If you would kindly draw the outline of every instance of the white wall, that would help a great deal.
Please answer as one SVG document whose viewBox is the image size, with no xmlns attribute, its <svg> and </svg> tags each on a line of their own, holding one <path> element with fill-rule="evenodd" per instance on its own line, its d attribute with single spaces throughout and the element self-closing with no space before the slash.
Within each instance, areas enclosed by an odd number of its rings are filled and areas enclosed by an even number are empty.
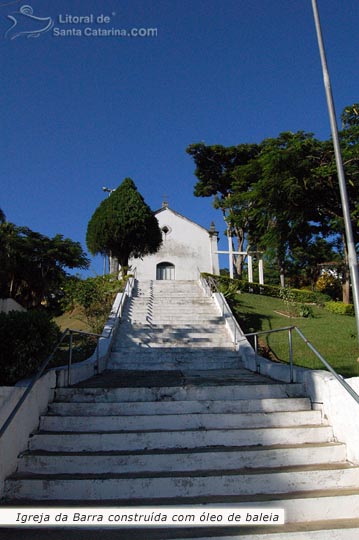
<svg viewBox="0 0 359 540">
<path fill-rule="evenodd" d="M 330 372 L 323 370 L 314 370 L 293 366 L 293 382 L 303 384 L 304 394 L 310 398 L 314 409 L 322 410 L 323 420 L 332 426 L 335 439 L 346 444 L 347 450 L 347 459 L 359 465 L 359 405 L 355 400 Z M 231 317 L 231 311 L 222 294 L 216 292 L 213 297 L 225 319 L 226 325 L 238 351 L 245 368 L 279 381 L 290 382 L 290 368 L 288 364 L 273 362 L 256 354 L 240 327 Z M 349 386 L 359 395 L 359 377 L 345 379 Z"/>
<path fill-rule="evenodd" d="M 11 311 L 19 311 L 23 312 L 27 310 L 13 299 L 12 298 L 8 298 L 6 299 L 0 299 L 0 312 L 3 312 L 8 313 Z"/>
<path fill-rule="evenodd" d="M 53 399 L 53 395 L 56 379 L 55 372 L 49 372 L 38 381 L 29 396 L 23 404 L 17 414 L 13 422 L 8 428 L 4 435 L 0 439 L 0 497 L 3 492 L 5 478 L 15 471 L 17 464 L 17 458 L 19 453 L 27 449 L 29 434 L 38 427 L 40 415 L 44 414 L 48 406 L 49 401 Z M 26 389 L 26 387 L 15 386 L 17 387 L 0 387 L 0 425 L 2 426 Z"/>
<path fill-rule="evenodd" d="M 15 417 L 13 421 L 0 439 L 0 499 L 3 493 L 5 479 L 16 470 L 18 454 L 27 449 L 29 435 L 38 428 L 40 416 L 46 412 L 49 402 L 53 400 L 55 388 L 67 385 L 67 366 L 62 366 L 45 373 L 37 382 Z M 103 331 L 104 336 L 111 334 L 111 339 L 100 338 L 98 356 L 96 352 L 86 361 L 74 364 L 71 373 L 71 383 L 73 384 L 86 379 L 106 369 L 107 363 L 111 348 L 111 343 L 114 333 L 110 331 L 117 327 L 125 299 L 132 294 L 133 279 L 128 281 L 125 292 L 117 295 L 108 320 Z M 0 427 L 3 425 L 29 384 L 29 379 L 20 382 L 14 387 L 0 387 Z"/>
<path fill-rule="evenodd" d="M 293 366 L 293 381 L 304 385 L 304 394 L 310 398 L 314 409 L 321 409 L 324 420 L 332 426 L 335 439 L 346 444 L 348 460 L 359 464 L 359 405 L 330 372 L 323 370 L 314 370 Z M 261 374 L 283 382 L 290 382 L 290 365 L 273 362 L 255 354 L 253 349 L 243 334 L 239 339 L 239 353 L 245 367 L 252 371 L 257 371 Z M 347 379 L 345 380 L 359 396 L 359 377 Z"/>
<path fill-rule="evenodd" d="M 168 208 L 164 208 L 156 214 L 160 228 L 166 226 L 170 229 L 168 233 L 163 235 L 163 244 L 159 251 L 155 254 L 146 256 L 142 259 L 133 259 L 129 262 L 132 267 L 136 267 L 137 273 L 137 278 L 140 280 L 156 279 L 156 267 L 158 263 L 165 262 L 172 263 L 175 267 L 175 280 L 194 280 L 198 279 L 198 269 L 202 272 L 207 272 L 211 273 L 218 269 L 218 262 L 213 266 L 211 244 L 211 238 L 207 230 Z M 214 255 L 215 261 L 218 260 L 218 255 Z"/>
</svg>

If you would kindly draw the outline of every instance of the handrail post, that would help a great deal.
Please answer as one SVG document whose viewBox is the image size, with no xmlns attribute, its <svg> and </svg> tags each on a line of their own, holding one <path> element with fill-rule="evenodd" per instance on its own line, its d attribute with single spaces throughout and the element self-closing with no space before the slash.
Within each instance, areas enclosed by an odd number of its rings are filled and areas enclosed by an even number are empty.
<svg viewBox="0 0 359 540">
<path fill-rule="evenodd" d="M 258 361 L 258 337 L 255 333 L 254 338 L 254 344 L 255 356 L 256 372 L 259 373 L 260 373 L 260 365 Z"/>
<path fill-rule="evenodd" d="M 290 383 L 293 383 L 294 378 L 293 373 L 293 349 L 292 336 L 292 332 L 293 328 L 289 328 L 288 332 L 289 348 L 289 354 L 290 374 Z"/>
<path fill-rule="evenodd" d="M 99 368 L 100 370 L 99 363 L 99 354 L 100 342 L 100 338 L 97 337 L 96 355 L 96 369 L 97 375 L 99 372 Z"/>
<path fill-rule="evenodd" d="M 72 359 L 73 339 L 73 334 L 72 330 L 69 330 L 70 334 L 69 339 L 69 352 L 68 367 L 67 382 L 67 386 L 70 386 L 70 381 L 71 377 L 70 375 L 71 371 Z"/>
</svg>

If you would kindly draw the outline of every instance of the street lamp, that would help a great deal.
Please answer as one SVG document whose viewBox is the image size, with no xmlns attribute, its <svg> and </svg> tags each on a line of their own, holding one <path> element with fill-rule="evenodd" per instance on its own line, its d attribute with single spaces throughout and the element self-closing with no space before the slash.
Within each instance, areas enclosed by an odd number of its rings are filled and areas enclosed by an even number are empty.
<svg viewBox="0 0 359 540">
<path fill-rule="evenodd" d="M 103 191 L 108 193 L 108 197 L 110 197 L 111 193 L 115 191 L 115 189 L 110 188 L 103 186 L 102 189 Z M 104 277 L 106 273 L 106 256 L 104 256 L 104 261 L 103 272 Z M 111 256 L 109 256 L 109 268 L 111 264 Z"/>
<path fill-rule="evenodd" d="M 110 197 L 111 193 L 115 191 L 115 189 L 113 189 L 103 186 L 102 189 L 104 192 L 108 192 Z"/>
</svg>

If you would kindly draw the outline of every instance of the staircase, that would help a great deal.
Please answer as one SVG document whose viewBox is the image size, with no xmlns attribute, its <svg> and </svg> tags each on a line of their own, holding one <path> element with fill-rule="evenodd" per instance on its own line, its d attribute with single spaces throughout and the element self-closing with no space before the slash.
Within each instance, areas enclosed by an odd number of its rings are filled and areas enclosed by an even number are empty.
<svg viewBox="0 0 359 540">
<path fill-rule="evenodd" d="M 138 284 L 126 308 L 113 349 L 109 369 L 160 370 L 187 369 L 194 370 L 234 368 L 239 367 L 238 355 L 234 349 L 222 318 L 212 299 L 204 296 L 203 292 L 196 282 L 188 281 L 144 281 Z"/>
<path fill-rule="evenodd" d="M 210 301 L 204 298 L 196 283 L 142 283 L 128 307 L 111 360 L 111 371 L 74 387 L 56 389 L 56 398 L 40 421 L 39 430 L 30 437 L 28 450 L 20 456 L 17 470 L 6 482 L 6 502 L 11 505 L 29 501 L 33 504 L 134 506 L 203 505 L 227 507 L 285 508 L 286 525 L 217 528 L 209 527 L 134 530 L 116 529 L 116 539 L 132 538 L 155 539 L 175 538 L 263 540 L 353 540 L 359 537 L 359 467 L 347 462 L 345 446 L 334 439 L 332 430 L 318 410 L 313 410 L 300 385 L 280 383 L 243 370 L 231 346 L 226 331 Z M 183 290 L 189 300 L 184 301 Z"/>
</svg>

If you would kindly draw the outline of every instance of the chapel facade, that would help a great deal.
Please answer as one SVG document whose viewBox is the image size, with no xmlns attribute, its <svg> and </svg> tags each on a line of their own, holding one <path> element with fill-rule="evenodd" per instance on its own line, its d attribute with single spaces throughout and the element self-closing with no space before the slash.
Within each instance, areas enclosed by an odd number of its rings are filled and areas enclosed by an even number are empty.
<svg viewBox="0 0 359 540">
<path fill-rule="evenodd" d="M 155 212 L 163 238 L 162 246 L 157 253 L 139 258 L 130 259 L 129 264 L 132 269 L 136 268 L 136 275 L 139 280 L 197 280 L 201 271 L 219 275 L 219 262 L 217 250 L 218 234 L 213 223 L 208 230 L 170 208 L 167 203 L 163 203 L 162 208 Z"/>
</svg>

